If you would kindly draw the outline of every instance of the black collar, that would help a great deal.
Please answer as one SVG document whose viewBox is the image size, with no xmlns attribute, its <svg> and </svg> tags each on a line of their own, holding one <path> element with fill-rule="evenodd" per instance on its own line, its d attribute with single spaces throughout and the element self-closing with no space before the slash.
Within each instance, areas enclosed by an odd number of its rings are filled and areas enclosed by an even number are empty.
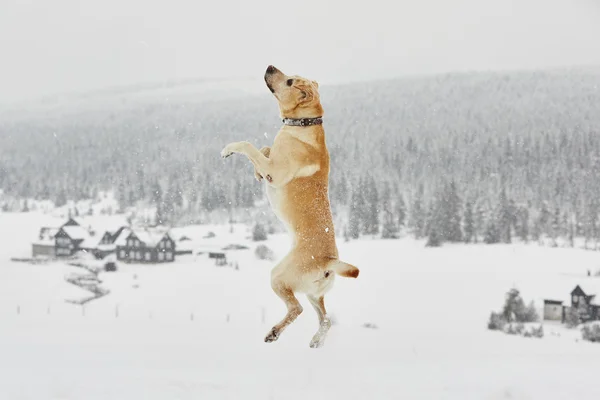
<svg viewBox="0 0 600 400">
<path fill-rule="evenodd" d="M 324 122 L 323 121 L 322 117 L 316 117 L 312 118 L 301 118 L 297 119 L 289 118 L 285 118 L 282 120 L 285 125 L 292 126 L 305 126 L 320 125 Z"/>
</svg>

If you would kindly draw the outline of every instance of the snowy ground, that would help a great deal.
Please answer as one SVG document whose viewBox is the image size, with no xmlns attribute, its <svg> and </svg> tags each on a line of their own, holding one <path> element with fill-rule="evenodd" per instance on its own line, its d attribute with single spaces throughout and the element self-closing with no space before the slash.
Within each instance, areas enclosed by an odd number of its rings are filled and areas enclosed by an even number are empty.
<svg viewBox="0 0 600 400">
<path fill-rule="evenodd" d="M 15 244 L 0 248 L 0 399 L 401 399 L 600 399 L 600 386 L 596 384 L 600 345 L 579 341 L 580 334 L 555 324 L 545 324 L 546 335 L 542 340 L 510 336 L 485 329 L 490 310 L 500 309 L 505 291 L 516 284 L 526 301 L 533 299 L 541 307 L 541 298 L 554 294 L 562 300 L 577 282 L 599 287 L 600 278 L 587 278 L 586 271 L 599 269 L 598 253 L 579 250 L 542 248 L 534 245 L 488 246 L 450 246 L 431 250 L 412 240 L 339 242 L 342 258 L 362 268 L 359 280 L 338 279 L 326 305 L 336 321 L 323 348 L 315 350 L 307 346 L 317 327 L 316 316 L 305 298 L 299 298 L 306 310 L 275 344 L 264 344 L 263 338 L 272 325 L 282 317 L 286 309 L 269 288 L 270 262 L 256 261 L 252 249 L 235 254 L 240 270 L 216 267 L 205 258 L 182 257 L 176 264 L 155 266 L 123 266 L 119 272 L 100 276 L 111 294 L 82 308 L 64 303 L 66 297 L 79 295 L 78 289 L 64 282 L 64 274 L 78 269 L 58 264 L 33 266 L 6 261 L 20 248 L 28 225 L 38 221 L 33 216 L 0 216 L 0 241 Z M 276 236 L 267 243 L 281 257 L 289 246 L 286 236 Z M 366 322 L 377 324 L 378 329 L 363 328 Z M 7 226 L 20 226 L 7 235 Z"/>
</svg>

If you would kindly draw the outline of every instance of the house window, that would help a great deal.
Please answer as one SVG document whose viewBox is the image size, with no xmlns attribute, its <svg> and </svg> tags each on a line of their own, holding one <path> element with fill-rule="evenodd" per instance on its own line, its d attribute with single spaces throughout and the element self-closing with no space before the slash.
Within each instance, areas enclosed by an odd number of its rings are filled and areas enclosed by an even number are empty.
<svg viewBox="0 0 600 400">
<path fill-rule="evenodd" d="M 139 240 L 136 240 L 135 242 L 135 246 L 138 247 L 140 247 L 141 244 Z"/>
<path fill-rule="evenodd" d="M 138 260 L 142 260 L 142 252 L 140 251 L 139 250 L 136 254 L 136 259 Z"/>
<path fill-rule="evenodd" d="M 161 241 L 159 244 L 159 248 L 162 249 L 163 249 L 165 245 L 164 242 L 165 241 Z"/>
<path fill-rule="evenodd" d="M 166 252 L 166 260 L 171 261 L 173 260 L 173 256 L 172 252 Z"/>
<path fill-rule="evenodd" d="M 172 243 L 170 241 L 166 241 L 165 245 L 167 246 L 165 247 L 170 249 L 172 247 Z"/>
<path fill-rule="evenodd" d="M 129 252 L 129 258 L 133 260 L 135 257 L 135 252 L 131 252 L 130 254 Z"/>
<path fill-rule="evenodd" d="M 572 301 L 573 303 L 577 303 L 578 299 L 579 298 L 575 295 L 572 296 Z"/>
<path fill-rule="evenodd" d="M 128 247 L 132 247 L 132 243 L 133 241 L 129 239 L 127 241 L 127 245 Z"/>
<path fill-rule="evenodd" d="M 120 250 L 120 258 L 126 258 L 126 252 L 124 250 Z"/>
<path fill-rule="evenodd" d="M 159 252 L 158 255 L 158 260 L 160 261 L 164 261 L 164 254 L 163 252 Z"/>
<path fill-rule="evenodd" d="M 151 261 L 151 254 L 148 250 L 145 254 L 145 260 L 147 261 Z"/>
</svg>

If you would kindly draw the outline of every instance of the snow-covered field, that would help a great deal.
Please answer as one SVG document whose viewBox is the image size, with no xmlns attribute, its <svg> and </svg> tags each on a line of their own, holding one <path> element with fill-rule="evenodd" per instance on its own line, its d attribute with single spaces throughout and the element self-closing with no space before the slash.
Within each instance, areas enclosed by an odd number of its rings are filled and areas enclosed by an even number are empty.
<svg viewBox="0 0 600 400">
<path fill-rule="evenodd" d="M 317 317 L 305 298 L 300 298 L 305 311 L 272 345 L 262 342 L 266 333 L 285 313 L 284 305 L 272 292 L 268 281 L 272 263 L 255 259 L 254 245 L 230 255 L 240 268 L 218 267 L 204 257 L 183 256 L 174 264 L 145 266 L 121 265 L 117 273 L 102 273 L 99 278 L 112 293 L 83 307 L 65 303 L 64 299 L 80 296 L 79 289 L 63 281 L 64 275 L 79 269 L 59 264 L 33 266 L 9 261 L 9 257 L 28 255 L 30 238 L 45 222 L 39 214 L 0 214 L 0 399 L 440 399 L 600 399 L 600 387 L 597 383 L 600 345 L 580 341 L 580 333 L 546 322 L 544 339 L 528 339 L 486 330 L 489 311 L 500 309 L 506 291 L 516 285 L 526 301 L 534 300 L 540 309 L 544 297 L 563 299 L 577 283 L 600 287 L 600 278 L 587 277 L 587 271 L 600 269 L 599 253 L 574 249 L 550 249 L 534 245 L 454 246 L 432 249 L 408 238 L 399 241 L 365 240 L 339 244 L 341 257 L 362 269 L 358 280 L 338 278 L 325 303 L 335 322 L 323 348 L 315 350 L 307 346 L 317 327 Z M 287 237 L 278 234 L 265 243 L 281 258 L 289 246 Z M 237 231 L 234 242 L 244 241 L 244 235 Z M 375 324 L 379 329 L 364 328 L 365 323 Z M 226 235 L 226 227 L 216 235 Z"/>
</svg>

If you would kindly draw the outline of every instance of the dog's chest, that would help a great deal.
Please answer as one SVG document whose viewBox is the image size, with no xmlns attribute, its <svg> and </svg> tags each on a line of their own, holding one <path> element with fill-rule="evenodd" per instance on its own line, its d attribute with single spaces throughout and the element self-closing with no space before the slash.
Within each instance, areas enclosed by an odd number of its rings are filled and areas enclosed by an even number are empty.
<svg viewBox="0 0 600 400">
<path fill-rule="evenodd" d="M 276 188 L 266 184 L 266 191 L 268 199 L 272 209 L 276 215 L 282 222 L 286 222 L 283 217 L 282 212 L 282 206 L 285 200 L 285 191 L 281 188 Z"/>
</svg>

